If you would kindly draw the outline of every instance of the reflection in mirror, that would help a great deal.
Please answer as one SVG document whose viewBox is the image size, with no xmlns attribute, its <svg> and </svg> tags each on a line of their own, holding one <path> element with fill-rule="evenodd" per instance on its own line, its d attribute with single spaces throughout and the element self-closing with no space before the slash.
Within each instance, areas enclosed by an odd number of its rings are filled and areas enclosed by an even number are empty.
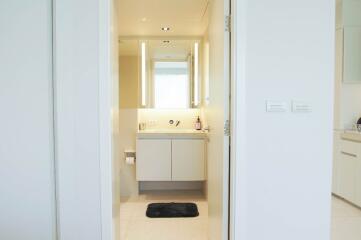
<svg viewBox="0 0 361 240">
<path fill-rule="evenodd" d="M 141 83 L 140 82 L 140 54 L 139 41 L 136 40 L 120 39 L 119 44 L 119 104 L 121 109 L 134 109 L 138 108 L 141 104 L 141 95 L 139 91 Z"/>
<path fill-rule="evenodd" d="M 161 60 L 155 60 L 153 63 L 153 67 L 154 95 L 154 108 L 188 108 L 190 105 L 190 90 L 189 82 L 190 84 L 189 71 L 189 64 L 187 61 Z"/>
<path fill-rule="evenodd" d="M 141 100 L 142 98 L 141 107 L 174 109 L 198 107 L 199 103 L 199 93 L 200 89 L 199 82 L 199 40 L 161 40 L 154 39 L 141 41 Z"/>
</svg>

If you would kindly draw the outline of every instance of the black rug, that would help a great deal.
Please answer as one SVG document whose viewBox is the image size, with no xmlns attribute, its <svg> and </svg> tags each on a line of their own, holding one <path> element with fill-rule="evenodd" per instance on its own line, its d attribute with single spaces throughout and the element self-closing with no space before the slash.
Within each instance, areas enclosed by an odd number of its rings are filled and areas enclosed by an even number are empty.
<svg viewBox="0 0 361 240">
<path fill-rule="evenodd" d="M 146 212 L 146 216 L 150 218 L 167 218 L 186 217 L 195 217 L 199 216 L 197 205 L 193 203 L 151 203 L 153 204 L 149 204 Z"/>
</svg>

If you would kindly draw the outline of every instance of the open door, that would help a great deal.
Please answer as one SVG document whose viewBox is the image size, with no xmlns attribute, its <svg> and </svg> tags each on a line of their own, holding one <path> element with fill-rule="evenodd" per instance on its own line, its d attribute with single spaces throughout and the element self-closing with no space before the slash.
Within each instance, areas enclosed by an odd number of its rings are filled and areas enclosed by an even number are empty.
<svg viewBox="0 0 361 240">
<path fill-rule="evenodd" d="M 209 54 L 209 103 L 205 108 L 205 112 L 209 127 L 208 160 L 208 190 L 209 212 L 209 238 L 216 240 L 222 239 L 224 240 L 228 239 L 229 174 L 229 153 L 230 139 L 229 135 L 230 103 L 230 32 L 229 28 L 230 0 L 215 0 L 210 2 L 210 9 L 208 34 Z"/>
</svg>

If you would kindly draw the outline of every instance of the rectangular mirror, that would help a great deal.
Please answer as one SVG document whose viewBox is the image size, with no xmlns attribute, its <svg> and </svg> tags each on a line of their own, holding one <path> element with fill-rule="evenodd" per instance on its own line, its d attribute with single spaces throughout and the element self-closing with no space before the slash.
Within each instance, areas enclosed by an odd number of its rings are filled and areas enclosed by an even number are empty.
<svg viewBox="0 0 361 240">
<path fill-rule="evenodd" d="M 179 40 L 175 39 L 169 40 L 160 39 L 128 40 L 124 39 L 120 41 L 120 56 L 125 55 L 129 55 L 130 52 L 138 57 L 138 96 L 139 101 L 138 106 L 142 108 L 172 109 L 199 108 L 200 100 L 200 72 L 200 40 L 196 39 L 192 40 Z"/>
</svg>

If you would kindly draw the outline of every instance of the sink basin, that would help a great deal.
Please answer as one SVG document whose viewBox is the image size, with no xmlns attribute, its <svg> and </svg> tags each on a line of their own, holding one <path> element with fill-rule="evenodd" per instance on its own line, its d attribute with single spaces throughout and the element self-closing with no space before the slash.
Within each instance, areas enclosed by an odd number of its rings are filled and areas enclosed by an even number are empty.
<svg viewBox="0 0 361 240">
<path fill-rule="evenodd" d="M 139 130 L 139 133 L 192 133 L 190 134 L 199 133 L 204 133 L 204 131 L 203 130 L 185 129 L 147 129 L 143 130 Z"/>
<path fill-rule="evenodd" d="M 147 129 L 145 130 L 139 130 L 137 134 L 138 138 L 205 138 L 206 136 L 206 132 L 201 130 L 187 129 Z"/>
</svg>

